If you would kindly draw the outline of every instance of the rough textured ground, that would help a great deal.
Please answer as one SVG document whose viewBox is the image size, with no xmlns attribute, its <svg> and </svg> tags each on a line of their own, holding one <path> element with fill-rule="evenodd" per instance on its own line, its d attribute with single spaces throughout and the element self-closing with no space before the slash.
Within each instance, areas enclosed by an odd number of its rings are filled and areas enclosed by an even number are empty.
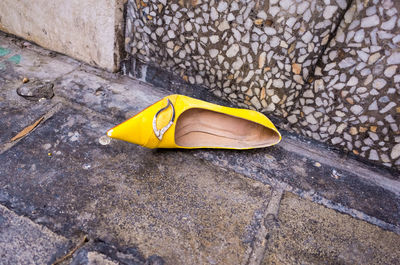
<svg viewBox="0 0 400 265">
<path fill-rule="evenodd" d="M 279 229 L 276 229 L 271 235 L 271 239 L 268 245 L 265 258 L 262 264 L 399 264 L 400 260 L 400 252 L 398 247 L 400 243 L 398 236 L 378 229 L 369 224 L 356 221 L 348 216 L 344 216 L 324 207 L 315 205 L 306 200 L 303 200 L 287 192 L 281 202 L 278 220 Z"/>
<path fill-rule="evenodd" d="M 22 41 L 0 34 L 0 47 L 10 50 L 10 55 L 0 58 L 4 68 L 0 70 L 0 108 L 2 115 L 0 122 L 0 243 L 7 247 L 0 248 L 0 263 L 50 264 L 78 246 L 77 250 L 62 264 L 260 264 L 275 261 L 279 264 L 303 263 L 316 264 L 323 262 L 373 264 L 375 260 L 390 263 L 399 260 L 400 252 L 395 246 L 400 244 L 399 205 L 400 186 L 397 172 L 371 166 L 334 152 L 321 145 L 304 140 L 284 132 L 285 140 L 276 147 L 248 152 L 200 150 L 195 151 L 175 150 L 150 150 L 127 143 L 108 139 L 104 134 L 107 129 L 129 117 L 169 92 L 129 78 L 96 70 L 66 57 L 54 54 Z M 36 128 L 20 140 L 10 141 L 13 136 L 43 116 Z M 36 90 L 27 84 L 38 84 L 34 81 L 45 83 L 42 89 Z M 51 88 L 55 94 L 52 98 L 36 100 L 48 96 Z M 18 62 L 8 59 L 16 55 L 21 56 Z M 23 78 L 30 78 L 28 83 L 22 84 Z M 200 98 L 210 96 L 199 93 Z M 368 255 L 360 256 L 365 250 Z"/>
<path fill-rule="evenodd" d="M 0 258 L 3 264 L 5 263 L 12 264 L 30 264 L 28 263 L 44 264 L 52 260 L 54 256 L 61 253 L 70 247 L 70 242 L 65 238 L 55 234 L 46 228 L 33 222 L 28 218 L 19 216 L 0 204 L 0 244 L 1 254 Z"/>
</svg>

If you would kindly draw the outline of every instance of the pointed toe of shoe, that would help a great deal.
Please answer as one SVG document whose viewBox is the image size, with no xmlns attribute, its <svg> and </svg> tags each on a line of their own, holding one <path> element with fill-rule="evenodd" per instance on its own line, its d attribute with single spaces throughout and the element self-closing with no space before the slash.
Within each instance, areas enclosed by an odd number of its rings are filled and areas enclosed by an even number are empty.
<svg viewBox="0 0 400 265">
<path fill-rule="evenodd" d="M 112 138 L 121 140 L 140 145 L 148 148 L 167 147 L 175 147 L 173 140 L 173 133 L 169 129 L 171 126 L 171 116 L 174 116 L 172 112 L 173 102 L 175 103 L 176 96 L 172 95 L 159 101 L 148 107 L 131 118 L 107 131 L 107 135 Z"/>
<path fill-rule="evenodd" d="M 133 117 L 133 118 L 122 123 L 107 131 L 107 135 L 112 138 L 129 142 L 140 145 L 145 145 L 145 138 L 146 140 L 145 132 L 143 129 L 143 125 L 142 121 L 137 118 Z"/>
</svg>

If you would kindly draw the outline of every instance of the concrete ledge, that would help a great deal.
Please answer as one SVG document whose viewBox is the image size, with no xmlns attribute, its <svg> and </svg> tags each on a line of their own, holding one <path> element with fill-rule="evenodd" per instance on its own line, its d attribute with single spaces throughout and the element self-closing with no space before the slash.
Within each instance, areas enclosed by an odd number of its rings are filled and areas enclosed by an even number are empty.
<svg viewBox="0 0 400 265">
<path fill-rule="evenodd" d="M 118 70 L 120 57 L 120 42 L 123 30 L 123 5 L 126 0 L 92 0 L 84 1 L 74 0 L 66 1 L 56 0 L 52 1 L 40 0 L 33 2 L 26 0 L 4 0 L 0 2 L 0 30 L 13 34 L 34 42 L 46 48 L 62 53 L 96 66 L 112 71 Z"/>
</svg>

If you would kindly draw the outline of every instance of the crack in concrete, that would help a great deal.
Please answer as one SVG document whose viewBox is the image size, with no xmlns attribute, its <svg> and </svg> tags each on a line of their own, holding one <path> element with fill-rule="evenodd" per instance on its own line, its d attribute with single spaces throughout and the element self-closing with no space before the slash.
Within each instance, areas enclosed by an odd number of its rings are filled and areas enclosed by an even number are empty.
<svg viewBox="0 0 400 265">
<path fill-rule="evenodd" d="M 276 232 L 279 227 L 278 218 L 278 214 L 280 205 L 283 195 L 283 189 L 274 189 L 272 192 L 271 197 L 264 213 L 264 217 L 260 226 L 260 228 L 256 234 L 254 240 L 249 248 L 246 252 L 245 257 L 243 264 L 246 265 L 256 265 L 261 264 L 263 258 L 265 254 L 268 244 L 271 244 L 271 235 Z"/>
</svg>

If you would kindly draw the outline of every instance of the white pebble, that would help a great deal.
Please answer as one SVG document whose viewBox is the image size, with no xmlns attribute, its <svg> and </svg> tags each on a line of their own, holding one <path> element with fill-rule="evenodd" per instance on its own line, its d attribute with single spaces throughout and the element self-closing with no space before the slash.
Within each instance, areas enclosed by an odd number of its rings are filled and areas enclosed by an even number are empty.
<svg viewBox="0 0 400 265">
<path fill-rule="evenodd" d="M 387 83 L 386 80 L 379 78 L 375 80 L 374 79 L 373 86 L 374 88 L 380 90 L 378 89 L 382 89 L 386 84 Z"/>
<path fill-rule="evenodd" d="M 391 102 L 385 106 L 385 107 L 378 112 L 382 113 L 385 113 L 397 105 L 395 104 L 397 103 Z"/>
<path fill-rule="evenodd" d="M 379 158 L 378 154 L 376 150 L 372 149 L 370 152 L 369 159 L 371 160 L 375 160 L 375 161 L 379 160 Z"/>
<path fill-rule="evenodd" d="M 227 9 L 228 5 L 226 2 L 220 2 L 217 8 L 217 9 L 219 12 L 223 12 Z"/>
<path fill-rule="evenodd" d="M 111 138 L 106 135 L 102 136 L 99 138 L 99 143 L 102 145 L 107 145 L 111 142 Z"/>
<path fill-rule="evenodd" d="M 214 44 L 218 42 L 219 40 L 219 36 L 217 35 L 214 35 L 210 36 L 210 42 Z"/>
<path fill-rule="evenodd" d="M 210 13 L 211 19 L 215 21 L 217 20 L 219 15 L 218 14 L 217 10 L 213 7 L 211 7 L 211 11 Z"/>
<path fill-rule="evenodd" d="M 336 0 L 336 2 L 341 9 L 345 9 L 347 7 L 347 3 L 346 0 Z"/>
<path fill-rule="evenodd" d="M 394 53 L 387 59 L 387 63 L 390 64 L 400 64 L 400 52 L 396 52 Z"/>
<path fill-rule="evenodd" d="M 255 95 L 250 101 L 257 109 L 261 109 L 262 107 L 259 101 Z"/>
<path fill-rule="evenodd" d="M 385 30 L 389 30 L 389 31 L 393 29 L 397 20 L 397 16 L 393 16 L 391 19 L 383 23 L 382 22 L 381 28 Z"/>
<path fill-rule="evenodd" d="M 394 66 L 391 66 L 385 69 L 387 70 L 384 71 L 384 75 L 389 78 L 391 78 L 396 72 L 398 66 L 396 65 L 392 65 Z"/>
<path fill-rule="evenodd" d="M 267 15 L 263 9 L 262 11 L 257 14 L 257 17 L 262 19 L 265 20 L 267 19 Z"/>
<path fill-rule="evenodd" d="M 230 26 L 228 22 L 229 21 L 223 20 L 225 21 L 222 21 L 218 27 L 219 32 L 220 31 L 224 31 L 230 28 Z"/>
<path fill-rule="evenodd" d="M 270 27 L 265 27 L 264 32 L 268 35 L 274 35 L 276 34 L 276 30 L 274 28 Z"/>
<path fill-rule="evenodd" d="M 359 105 L 355 105 L 350 108 L 351 112 L 355 114 L 356 115 L 360 114 L 363 110 L 363 108 Z"/>
<path fill-rule="evenodd" d="M 176 36 L 174 31 L 173 30 L 169 30 L 167 34 L 169 35 L 167 36 L 171 39 L 176 37 L 174 36 Z"/>
<path fill-rule="evenodd" d="M 211 49 L 210 48 L 209 53 L 211 57 L 211 58 L 215 58 L 218 54 L 220 52 L 216 49 Z"/>
<path fill-rule="evenodd" d="M 307 115 L 306 119 L 308 123 L 313 124 L 317 124 L 318 123 L 316 119 L 315 120 L 314 116 L 311 115 Z"/>
<path fill-rule="evenodd" d="M 306 43 L 308 43 L 312 40 L 313 36 L 308 30 L 302 37 L 302 40 Z"/>
<path fill-rule="evenodd" d="M 275 79 L 273 82 L 273 86 L 277 88 L 282 88 L 283 86 L 284 85 L 282 80 L 280 79 Z"/>
<path fill-rule="evenodd" d="M 272 6 L 269 10 L 269 12 L 274 18 L 280 10 L 280 8 L 276 6 Z"/>
<path fill-rule="evenodd" d="M 358 78 L 354 76 L 352 76 L 347 83 L 347 86 L 354 86 L 358 84 Z"/>
<path fill-rule="evenodd" d="M 400 157 L 400 144 L 396 144 L 393 148 L 391 152 L 391 158 L 394 159 L 398 159 L 396 158 Z"/>
<path fill-rule="evenodd" d="M 380 21 L 378 16 L 376 15 L 372 15 L 374 16 L 370 16 L 362 19 L 361 22 L 361 27 L 365 28 L 377 26 L 378 25 Z"/>
<path fill-rule="evenodd" d="M 365 62 L 367 62 L 369 57 L 369 55 L 363 51 L 362 50 L 358 50 L 357 53 L 361 60 Z"/>
<path fill-rule="evenodd" d="M 379 52 L 377 53 L 373 54 L 369 57 L 368 64 L 372 65 L 373 64 L 381 57 L 380 53 Z"/>
<path fill-rule="evenodd" d="M 371 16 L 375 14 L 376 14 L 376 6 L 374 5 L 366 9 L 366 14 L 367 16 Z"/>
<path fill-rule="evenodd" d="M 304 13 L 309 6 L 309 2 L 305 1 L 304 1 L 298 5 L 297 10 L 297 14 L 301 14 L 300 15 Z"/>
<path fill-rule="evenodd" d="M 368 110 L 378 110 L 378 107 L 376 99 L 371 105 L 370 103 L 370 107 L 369 105 Z"/>
<path fill-rule="evenodd" d="M 238 44 L 233 44 L 228 50 L 226 54 L 228 58 L 229 56 L 230 58 L 235 56 L 238 52 L 240 48 Z"/>
<path fill-rule="evenodd" d="M 346 68 L 352 66 L 357 62 L 353 60 L 355 59 L 353 59 L 349 57 L 344 59 L 339 63 L 339 67 L 342 68 Z"/>
<path fill-rule="evenodd" d="M 280 100 L 280 98 L 276 95 L 275 95 L 271 97 L 272 102 L 274 103 L 278 103 Z"/>
<path fill-rule="evenodd" d="M 286 25 L 290 28 L 294 27 L 292 26 L 296 23 L 296 19 L 295 17 L 291 17 L 286 21 Z"/>
<path fill-rule="evenodd" d="M 280 2 L 279 0 L 279 5 L 285 10 L 287 10 L 294 4 L 292 0 L 281 0 Z"/>
<path fill-rule="evenodd" d="M 190 32 L 190 30 L 191 32 L 193 28 L 191 23 L 189 22 L 188 21 L 185 25 L 185 30 Z"/>
<path fill-rule="evenodd" d="M 359 42 L 363 41 L 365 36 L 364 34 L 364 30 L 362 29 L 358 30 L 355 34 L 354 39 L 354 41 Z"/>
<path fill-rule="evenodd" d="M 338 7 L 336 6 L 330 5 L 326 7 L 325 8 L 323 13 L 323 17 L 326 19 L 331 19 L 333 16 Z"/>
<path fill-rule="evenodd" d="M 254 71 L 252 70 L 251 69 L 245 79 L 243 79 L 243 83 L 245 83 L 249 81 L 250 81 L 250 80 L 254 75 Z"/>
<path fill-rule="evenodd" d="M 276 36 L 275 36 L 271 39 L 270 44 L 270 46 L 273 47 L 277 47 L 280 43 L 280 39 Z"/>
</svg>

